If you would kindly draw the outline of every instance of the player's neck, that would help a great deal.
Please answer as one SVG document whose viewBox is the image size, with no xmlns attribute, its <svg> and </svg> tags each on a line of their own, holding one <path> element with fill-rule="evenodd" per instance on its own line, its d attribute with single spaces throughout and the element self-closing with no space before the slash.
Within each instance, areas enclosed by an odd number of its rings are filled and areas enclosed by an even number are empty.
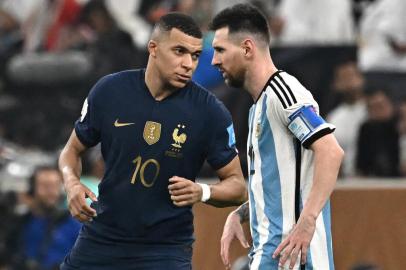
<svg viewBox="0 0 406 270">
<path fill-rule="evenodd" d="M 269 79 L 277 70 L 270 57 L 258 61 L 254 61 L 252 68 L 250 68 L 246 77 L 247 79 L 245 83 L 245 88 L 250 94 L 255 102 L 257 101 L 264 87 Z"/>
<path fill-rule="evenodd" d="M 160 101 L 164 99 L 170 95 L 178 89 L 166 84 L 160 79 L 160 75 L 158 73 L 154 72 L 154 69 L 146 67 L 145 78 L 145 82 L 150 93 L 155 100 Z"/>
</svg>

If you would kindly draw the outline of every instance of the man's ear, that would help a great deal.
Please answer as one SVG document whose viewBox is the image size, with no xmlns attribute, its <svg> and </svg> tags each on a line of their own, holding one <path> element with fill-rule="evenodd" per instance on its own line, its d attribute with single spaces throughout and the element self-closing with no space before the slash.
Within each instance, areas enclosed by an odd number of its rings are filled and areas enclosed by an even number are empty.
<svg viewBox="0 0 406 270">
<path fill-rule="evenodd" d="M 156 53 L 158 45 L 156 41 L 155 40 L 151 40 L 148 42 L 148 46 L 147 46 L 149 54 L 153 57 L 156 57 Z"/>
<path fill-rule="evenodd" d="M 255 45 L 251 39 L 246 39 L 241 42 L 241 46 L 243 50 L 244 54 L 244 58 L 245 57 L 251 58 L 253 56 L 254 52 Z"/>
</svg>

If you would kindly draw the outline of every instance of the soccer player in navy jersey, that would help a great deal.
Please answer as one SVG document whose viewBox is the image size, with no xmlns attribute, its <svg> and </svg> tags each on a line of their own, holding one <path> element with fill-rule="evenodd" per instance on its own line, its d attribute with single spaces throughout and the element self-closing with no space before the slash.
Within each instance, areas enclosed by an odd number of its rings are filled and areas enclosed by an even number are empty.
<svg viewBox="0 0 406 270">
<path fill-rule="evenodd" d="M 162 17 L 154 28 L 148 47 L 149 58 L 146 70 L 131 70 L 109 75 L 103 78 L 93 87 L 84 103 L 81 116 L 77 121 L 73 132 L 60 156 L 59 165 L 64 177 L 70 213 L 84 224 L 75 245 L 62 264 L 60 269 L 111 269 L 124 270 L 153 269 L 191 270 L 193 234 L 193 215 L 191 209 L 193 204 L 201 201 L 219 207 L 241 204 L 246 198 L 246 189 L 237 153 L 231 116 L 222 103 L 206 90 L 190 80 L 197 65 L 202 46 L 202 33 L 190 17 L 179 13 L 171 13 Z M 99 198 L 80 182 L 81 166 L 80 155 L 84 150 L 100 143 L 106 166 L 104 176 L 99 186 Z M 194 181 L 205 159 L 215 169 L 221 181 L 213 185 L 198 184 Z M 84 200 L 89 196 L 93 202 L 89 207 Z"/>
<path fill-rule="evenodd" d="M 254 100 L 249 116 L 248 155 L 249 179 L 249 201 L 228 216 L 224 229 L 221 244 L 222 261 L 229 266 L 228 250 L 232 240 L 237 237 L 244 246 L 248 246 L 242 231 L 241 223 L 249 220 L 253 242 L 250 254 L 250 270 L 302 269 L 334 270 L 330 222 L 329 197 L 334 187 L 343 155 L 343 151 L 332 133 L 335 128 L 320 117 L 317 102 L 313 99 L 312 95 L 297 79 L 286 72 L 277 69 L 273 63 L 269 48 L 269 28 L 266 19 L 259 10 L 247 4 L 239 4 L 221 11 L 212 21 L 211 27 L 215 32 L 213 43 L 214 52 L 212 63 L 221 70 L 227 84 L 247 90 Z"/>
</svg>

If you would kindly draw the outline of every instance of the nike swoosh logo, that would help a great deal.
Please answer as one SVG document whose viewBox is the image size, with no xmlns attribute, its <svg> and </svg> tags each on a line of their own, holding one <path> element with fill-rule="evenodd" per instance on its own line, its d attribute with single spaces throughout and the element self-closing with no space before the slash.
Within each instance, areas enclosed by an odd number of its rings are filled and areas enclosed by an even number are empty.
<svg viewBox="0 0 406 270">
<path fill-rule="evenodd" d="M 117 127 L 122 127 L 132 125 L 136 123 L 119 123 L 117 118 L 115 122 L 114 121 L 114 126 Z"/>
</svg>

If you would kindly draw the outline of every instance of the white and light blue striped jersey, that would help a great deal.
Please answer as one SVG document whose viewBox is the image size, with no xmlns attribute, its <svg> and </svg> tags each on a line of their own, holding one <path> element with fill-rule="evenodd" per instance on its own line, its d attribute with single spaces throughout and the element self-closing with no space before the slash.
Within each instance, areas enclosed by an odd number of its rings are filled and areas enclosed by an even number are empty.
<svg viewBox="0 0 406 270">
<path fill-rule="evenodd" d="M 313 183 L 314 153 L 308 147 L 317 139 L 334 131 L 334 126 L 327 123 L 318 115 L 318 105 L 308 90 L 303 87 L 297 79 L 285 72 L 279 71 L 270 77 L 257 101 L 250 110 L 248 145 L 249 193 L 251 232 L 253 239 L 253 248 L 251 254 L 251 270 L 265 270 L 284 269 L 278 267 L 278 260 L 272 259 L 272 255 L 279 244 L 285 239 L 295 223 L 296 219 L 308 197 Z M 330 222 L 330 207 L 328 201 L 317 220 L 315 233 L 311 242 L 306 264 L 304 269 L 327 270 L 334 270 Z M 299 259 L 293 269 L 302 269 L 299 264 Z M 289 263 L 285 263 L 288 270 Z"/>
</svg>

